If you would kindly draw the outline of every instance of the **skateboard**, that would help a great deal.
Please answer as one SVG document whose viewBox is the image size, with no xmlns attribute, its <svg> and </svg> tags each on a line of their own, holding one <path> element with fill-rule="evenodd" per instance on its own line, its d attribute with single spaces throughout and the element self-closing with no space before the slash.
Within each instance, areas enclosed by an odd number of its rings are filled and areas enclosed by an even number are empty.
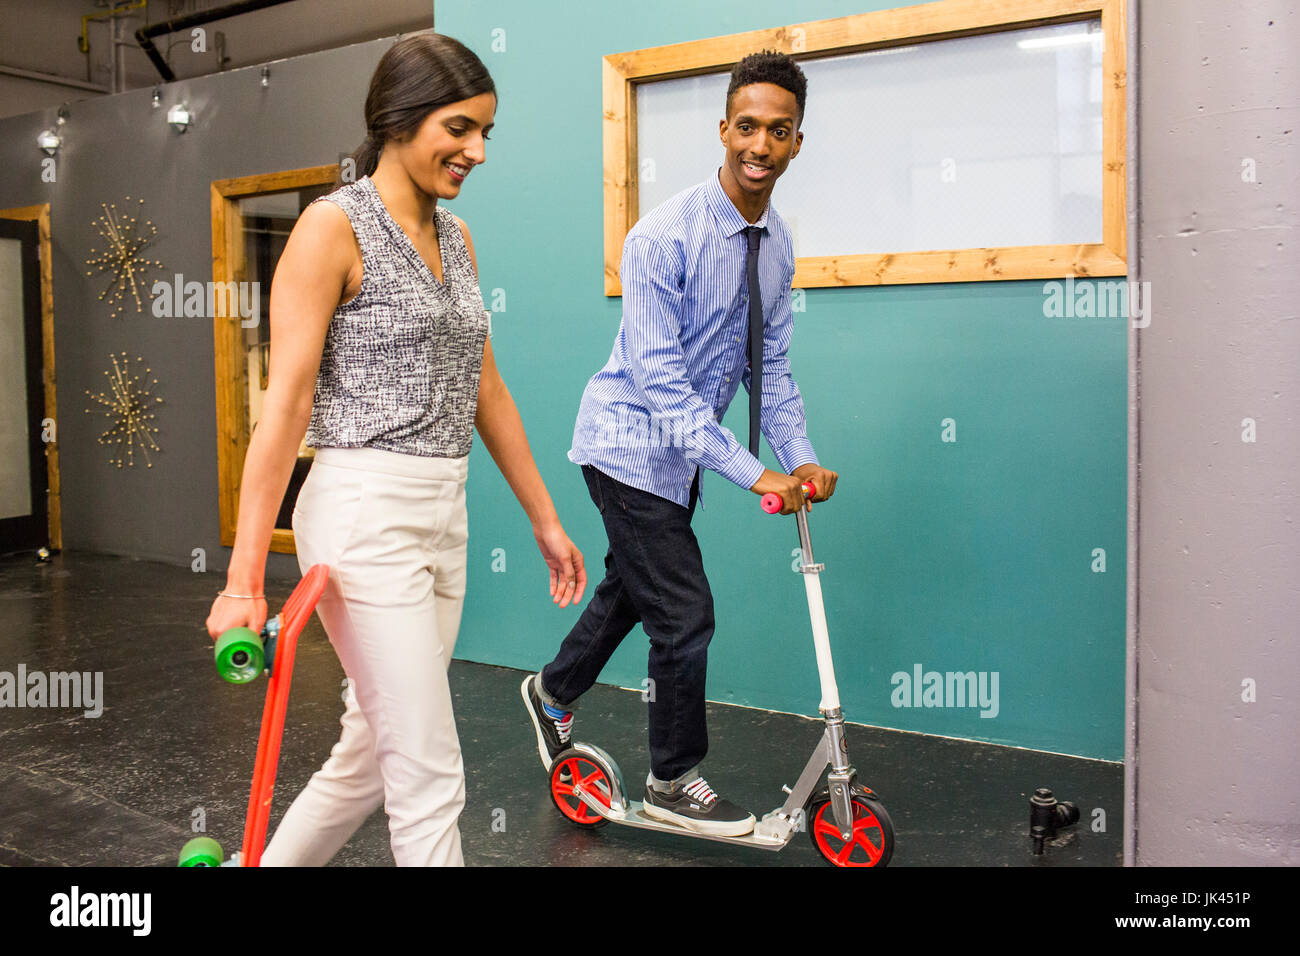
<svg viewBox="0 0 1300 956">
<path fill-rule="evenodd" d="M 264 847 L 283 732 L 298 636 L 313 613 L 328 581 L 328 566 L 319 563 L 309 569 L 286 601 L 279 615 L 268 620 L 260 635 L 245 627 L 233 628 L 223 633 L 214 646 L 215 667 L 222 678 L 234 684 L 250 684 L 265 672 L 269 677 L 241 851 L 225 862 L 219 842 L 205 836 L 191 839 L 180 852 L 179 866 L 259 866 Z"/>
</svg>

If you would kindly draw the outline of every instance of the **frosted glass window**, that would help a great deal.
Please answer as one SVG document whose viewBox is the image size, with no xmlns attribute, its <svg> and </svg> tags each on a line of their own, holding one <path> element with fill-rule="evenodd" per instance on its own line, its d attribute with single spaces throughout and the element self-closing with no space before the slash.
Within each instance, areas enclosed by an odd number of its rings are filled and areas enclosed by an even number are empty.
<svg viewBox="0 0 1300 956">
<path fill-rule="evenodd" d="M 1102 242 L 1102 21 L 1095 19 L 800 61 L 808 81 L 803 148 L 774 188 L 773 203 L 792 228 L 798 257 Z M 713 173 L 725 157 L 716 129 L 724 111 L 729 72 L 642 83 L 636 86 L 640 214 Z"/>
</svg>

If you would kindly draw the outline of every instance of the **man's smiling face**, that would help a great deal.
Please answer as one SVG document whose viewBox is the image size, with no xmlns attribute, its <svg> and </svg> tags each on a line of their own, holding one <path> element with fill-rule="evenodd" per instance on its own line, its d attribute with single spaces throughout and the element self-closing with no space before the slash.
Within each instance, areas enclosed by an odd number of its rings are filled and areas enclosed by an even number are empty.
<svg viewBox="0 0 1300 956">
<path fill-rule="evenodd" d="M 726 169 L 742 192 L 758 199 L 765 199 L 770 193 L 773 185 L 799 151 L 804 135 L 796 130 L 800 118 L 795 94 L 773 83 L 754 83 L 740 87 L 733 94 L 727 119 L 720 121 L 720 137 L 726 149 Z"/>
</svg>

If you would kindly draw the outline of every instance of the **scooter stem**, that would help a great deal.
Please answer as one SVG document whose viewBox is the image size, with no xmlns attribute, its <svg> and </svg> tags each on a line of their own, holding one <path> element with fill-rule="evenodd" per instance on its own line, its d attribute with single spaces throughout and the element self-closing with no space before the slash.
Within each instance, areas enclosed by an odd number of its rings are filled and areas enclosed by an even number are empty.
<svg viewBox="0 0 1300 956">
<path fill-rule="evenodd" d="M 805 509 L 801 509 L 796 514 L 803 563 L 800 570 L 804 577 L 808 599 L 815 651 L 821 688 L 820 711 L 827 712 L 840 710 L 840 702 L 833 664 L 819 575 L 824 566 L 818 565 L 814 562 Z"/>
</svg>

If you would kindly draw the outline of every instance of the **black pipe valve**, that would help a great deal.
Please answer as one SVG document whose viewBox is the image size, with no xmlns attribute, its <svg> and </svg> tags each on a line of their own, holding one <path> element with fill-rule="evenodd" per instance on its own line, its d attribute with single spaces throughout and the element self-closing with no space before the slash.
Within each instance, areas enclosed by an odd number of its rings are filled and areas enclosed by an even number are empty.
<svg viewBox="0 0 1300 956">
<path fill-rule="evenodd" d="M 1076 824 L 1079 819 L 1079 811 L 1073 803 L 1066 801 L 1058 801 L 1050 789 L 1042 787 L 1036 789 L 1030 800 L 1030 835 L 1033 841 L 1033 855 L 1042 855 L 1044 851 L 1044 842 L 1055 837 L 1057 829 Z"/>
</svg>

